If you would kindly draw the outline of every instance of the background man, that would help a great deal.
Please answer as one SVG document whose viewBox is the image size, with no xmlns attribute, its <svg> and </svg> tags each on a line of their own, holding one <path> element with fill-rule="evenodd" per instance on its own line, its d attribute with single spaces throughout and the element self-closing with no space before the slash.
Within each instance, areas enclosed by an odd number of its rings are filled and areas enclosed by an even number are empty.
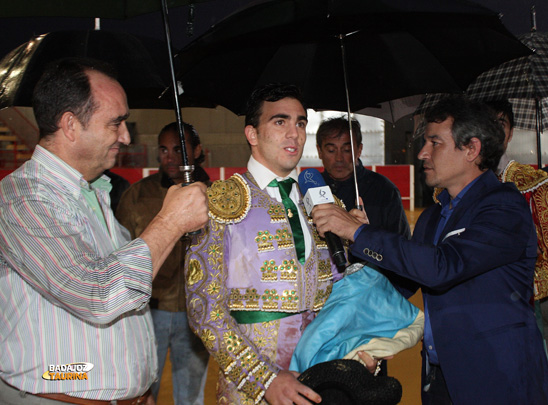
<svg viewBox="0 0 548 405">
<path fill-rule="evenodd" d="M 351 249 L 354 254 L 412 281 L 422 288 L 426 314 L 424 342 L 423 404 L 520 403 L 548 403 L 548 362 L 543 350 L 542 341 L 530 303 L 536 251 L 536 237 L 528 206 L 513 184 L 499 182 L 494 172 L 503 152 L 504 135 L 489 107 L 458 97 L 451 97 L 442 101 L 426 113 L 425 144 L 418 156 L 424 163 L 426 181 L 429 186 L 445 189 L 438 196 L 440 203 L 426 209 L 420 217 L 410 241 L 398 235 L 379 230 L 341 209 L 325 204 L 314 209 L 313 218 L 321 234 L 331 231 L 354 242 Z"/>
<path fill-rule="evenodd" d="M 128 232 L 116 221 L 110 208 L 108 179 L 102 173 L 114 165 L 120 146 L 129 142 L 129 134 L 125 122 L 129 114 L 125 93 L 108 68 L 95 60 L 66 59 L 52 65 L 44 74 L 35 88 L 33 107 L 40 131 L 40 139 L 31 159 L 0 182 L 0 340 L 3 344 L 0 353 L 0 403 L 13 405 L 50 403 L 102 404 L 106 401 L 123 400 L 134 403 L 152 398 L 145 394 L 156 377 L 157 363 L 152 321 L 148 306 L 153 280 L 170 251 L 183 234 L 203 227 L 207 219 L 205 186 L 199 183 L 183 188 L 174 186 L 168 192 L 162 209 L 137 240 L 130 241 Z M 65 373 L 68 365 L 86 367 L 84 372 Z"/>
<path fill-rule="evenodd" d="M 359 196 L 363 199 L 364 208 L 371 225 L 393 232 L 399 233 L 409 239 L 411 236 L 410 229 L 401 200 L 399 189 L 388 179 L 382 175 L 365 168 L 359 158 L 363 149 L 361 127 L 357 120 L 351 119 L 354 144 L 354 160 L 352 154 L 348 120 L 344 116 L 323 121 L 319 127 L 316 135 L 317 151 L 325 169 L 322 175 L 334 194 L 343 201 L 348 211 L 356 207 L 356 195 L 353 170 L 356 170 Z"/>
<path fill-rule="evenodd" d="M 331 262 L 326 242 L 321 240 L 305 213 L 298 186 L 290 183 L 297 179 L 296 166 L 301 157 L 306 137 L 307 115 L 295 86 L 273 84 L 258 89 L 251 95 L 247 108 L 245 134 L 251 148 L 248 172 L 225 181 L 214 182 L 208 192 L 211 218 L 207 232 L 200 235 L 187 257 L 186 273 L 187 305 L 191 326 L 220 365 L 218 404 L 283 403 L 309 404 L 320 400 L 319 395 L 297 381 L 295 373 L 288 371 L 291 356 L 304 328 L 314 317 L 329 295 L 336 270 Z"/>
<path fill-rule="evenodd" d="M 538 253 L 536 264 L 534 282 L 534 300 L 539 326 L 543 333 L 545 339 L 548 343 L 548 220 L 545 215 L 548 211 L 548 174 L 543 170 L 536 170 L 529 165 L 519 163 L 509 158 L 506 153 L 507 147 L 513 136 L 514 120 L 512 105 L 508 100 L 496 100 L 486 103 L 495 111 L 504 131 L 505 135 L 503 144 L 504 152 L 496 172 L 502 182 L 513 182 L 529 204 L 537 233 Z"/>
<path fill-rule="evenodd" d="M 173 384 L 173 395 L 175 404 L 188 405 L 203 403 L 203 389 L 205 384 L 207 363 L 209 356 L 201 341 L 188 327 L 184 289 L 184 277 L 183 270 L 185 253 L 188 248 L 190 239 L 185 237 L 179 240 L 154 279 L 150 304 L 156 338 L 159 363 L 158 380 L 152 387 L 152 395 L 157 399 L 162 373 L 169 347 L 171 359 Z M 159 172 L 151 175 L 132 185 L 123 195 L 116 213 L 118 220 L 130 231 L 132 239 L 138 237 L 146 228 L 160 210 L 164 199 L 170 186 L 174 184 L 181 184 L 184 180 L 180 167 L 182 163 L 181 147 L 177 124 L 174 122 L 165 126 L 158 135 L 158 160 L 160 164 Z M 188 156 L 188 164 L 194 165 L 203 160 L 204 156 L 198 134 L 192 125 L 183 123 Z M 209 182 L 209 178 L 204 169 L 197 164 L 193 176 L 198 181 Z"/>
</svg>

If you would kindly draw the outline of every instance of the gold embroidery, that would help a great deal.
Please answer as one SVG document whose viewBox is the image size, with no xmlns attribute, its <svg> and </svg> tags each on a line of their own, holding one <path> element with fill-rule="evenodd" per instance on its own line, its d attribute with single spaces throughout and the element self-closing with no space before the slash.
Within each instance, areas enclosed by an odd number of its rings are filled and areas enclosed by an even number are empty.
<svg viewBox="0 0 548 405">
<path fill-rule="evenodd" d="M 236 174 L 228 179 L 215 181 L 208 189 L 209 216 L 216 221 L 222 223 L 237 223 L 243 220 L 246 216 L 249 210 L 251 204 L 250 191 L 249 187 L 240 175 Z"/>
<path fill-rule="evenodd" d="M 243 301 L 243 296 L 237 288 L 232 288 L 234 289 L 231 289 L 229 297 L 230 307 L 231 310 L 239 310 L 244 308 Z"/>
<path fill-rule="evenodd" d="M 280 298 L 275 289 L 270 289 L 272 290 L 265 290 L 264 294 L 260 297 L 263 301 L 263 309 L 266 310 L 274 310 L 278 308 L 278 302 L 279 298 Z"/>
<path fill-rule="evenodd" d="M 243 298 L 246 302 L 246 308 L 249 309 L 255 309 L 253 310 L 259 309 L 259 299 L 260 297 L 255 288 L 251 289 L 246 289 L 246 293 Z"/>
<path fill-rule="evenodd" d="M 213 349 L 215 342 L 216 338 L 214 334 L 208 329 L 204 329 L 202 332 L 201 337 L 202 342 L 203 342 L 205 347 L 210 350 Z"/>
<path fill-rule="evenodd" d="M 329 259 L 323 259 L 318 258 L 318 280 L 324 282 L 332 279 L 333 275 L 331 269 L 331 264 Z"/>
<path fill-rule="evenodd" d="M 223 319 L 225 315 L 225 312 L 221 309 L 219 305 L 217 305 L 210 313 L 210 321 L 218 321 Z"/>
<path fill-rule="evenodd" d="M 316 311 L 320 310 L 324 305 L 331 292 L 332 288 L 332 285 L 328 285 L 325 290 L 320 289 L 318 290 L 314 300 L 314 305 L 313 310 Z"/>
<path fill-rule="evenodd" d="M 210 283 L 209 283 L 206 288 L 207 293 L 212 296 L 215 296 L 220 292 L 221 288 L 218 282 L 214 281 Z"/>
<path fill-rule="evenodd" d="M 267 366 L 263 363 L 260 363 L 259 367 L 257 369 L 254 373 L 255 378 L 259 380 L 261 380 L 266 374 L 269 370 Z"/>
<path fill-rule="evenodd" d="M 260 252 L 273 251 L 274 249 L 273 243 L 272 243 L 275 238 L 273 235 L 271 235 L 269 231 L 259 231 L 255 240 L 257 242 L 258 246 L 258 251 Z"/>
<path fill-rule="evenodd" d="M 287 209 L 287 214 L 288 218 L 292 218 L 293 216 L 293 214 L 290 208 Z"/>
<path fill-rule="evenodd" d="M 219 365 L 219 366 L 225 373 L 229 370 L 234 366 L 235 362 L 230 356 L 227 352 L 220 350 L 222 351 L 218 351 L 216 356 L 216 360 Z"/>
<path fill-rule="evenodd" d="M 237 335 L 232 331 L 228 331 L 223 334 L 223 336 L 224 342 L 226 346 L 226 350 L 230 353 L 230 352 L 235 353 L 238 349 L 243 341 L 243 339 Z"/>
<path fill-rule="evenodd" d="M 281 300 L 282 302 L 282 309 L 288 311 L 296 311 L 298 307 L 298 302 L 299 298 L 296 291 L 294 290 L 284 290 L 282 294 Z"/>
<path fill-rule="evenodd" d="M 293 237 L 291 233 L 290 233 L 288 229 L 278 229 L 276 232 L 276 239 L 278 242 L 278 249 L 289 249 L 294 247 Z"/>
<path fill-rule="evenodd" d="M 203 280 L 205 278 L 204 273 L 200 264 L 197 259 L 191 259 L 188 266 L 189 268 L 187 278 L 187 285 L 192 286 L 198 282 Z"/>
<path fill-rule="evenodd" d="M 256 402 L 257 404 L 257 400 L 264 395 L 264 391 L 259 387 L 254 382 L 246 381 L 241 389 L 244 394 L 248 397 L 253 399 L 255 404 Z"/>
<path fill-rule="evenodd" d="M 534 299 L 539 300 L 548 296 L 548 177 L 547 173 L 542 170 L 537 170 L 528 165 L 512 161 L 506 167 L 500 177 L 501 181 L 506 182 L 513 182 L 521 193 L 530 204 L 531 211 L 537 234 L 537 244 L 539 253 L 536 261 L 534 279 Z"/>
<path fill-rule="evenodd" d="M 548 181 L 548 174 L 542 170 L 535 169 L 529 165 L 521 164 L 512 160 L 503 171 L 502 178 L 503 182 L 513 182 L 521 193 L 533 190 L 542 184 Z"/>
<path fill-rule="evenodd" d="M 312 227 L 312 230 L 313 238 L 318 250 L 325 249 L 323 250 L 328 249 L 328 248 L 327 244 L 324 238 L 323 240 L 318 233 L 315 227 Z M 312 222 L 311 218 L 309 222 L 312 223 Z"/>
<path fill-rule="evenodd" d="M 283 260 L 282 264 L 280 267 L 280 279 L 283 281 L 293 281 L 297 280 L 297 276 L 298 268 L 294 259 L 290 259 L 292 260 Z"/>
<path fill-rule="evenodd" d="M 244 368 L 249 371 L 253 369 L 258 363 L 257 359 L 257 355 L 252 351 L 250 350 L 246 355 L 241 357 L 241 363 Z"/>
<path fill-rule="evenodd" d="M 271 223 L 287 222 L 285 215 L 285 208 L 281 205 L 275 204 L 271 204 L 269 209 L 267 211 L 271 219 L 270 218 Z"/>
<path fill-rule="evenodd" d="M 255 310 L 259 309 L 259 302 L 260 296 L 255 288 L 250 289 L 246 289 L 245 294 L 241 294 L 238 288 L 232 288 L 230 294 L 229 301 L 229 305 L 231 310 L 239 310 L 244 309 L 244 301 L 245 303 L 245 309 L 250 309 Z"/>
<path fill-rule="evenodd" d="M 237 385 L 245 378 L 245 375 L 241 366 L 236 366 L 227 374 L 228 378 L 232 381 Z"/>
<path fill-rule="evenodd" d="M 264 261 L 263 266 L 261 266 L 260 270 L 262 274 L 261 277 L 261 281 L 266 282 L 273 282 L 278 280 L 278 265 L 277 267 L 274 260 L 270 260 L 268 261 Z"/>
</svg>

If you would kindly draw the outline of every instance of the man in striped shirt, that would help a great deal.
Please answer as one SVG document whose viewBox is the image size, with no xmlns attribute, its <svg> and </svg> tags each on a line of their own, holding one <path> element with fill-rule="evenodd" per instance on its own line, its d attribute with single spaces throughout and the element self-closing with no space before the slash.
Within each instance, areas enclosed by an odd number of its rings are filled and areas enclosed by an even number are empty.
<svg viewBox="0 0 548 405">
<path fill-rule="evenodd" d="M 31 160 L 0 182 L 0 361 L 0 404 L 72 403 L 97 405 L 115 403 L 119 404 L 153 403 L 147 391 L 156 378 L 157 364 L 153 326 L 148 305 L 154 277 L 177 241 L 186 233 L 203 227 L 208 218 L 204 184 L 197 183 L 184 187 L 174 186 L 169 189 L 160 212 L 137 239 L 130 241 L 128 231 L 117 222 L 109 205 L 109 181 L 102 173 L 114 165 L 121 144 L 128 144 L 130 139 L 126 124 L 129 113 L 125 92 L 106 66 L 99 62 L 86 59 L 64 59 L 50 66 L 35 88 L 33 105 L 40 132 L 40 139 Z"/>
</svg>

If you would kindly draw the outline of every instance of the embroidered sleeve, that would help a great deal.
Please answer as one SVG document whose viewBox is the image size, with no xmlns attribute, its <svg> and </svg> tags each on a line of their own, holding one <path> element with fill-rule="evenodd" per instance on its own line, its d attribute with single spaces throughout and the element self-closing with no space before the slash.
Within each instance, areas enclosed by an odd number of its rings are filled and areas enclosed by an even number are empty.
<svg viewBox="0 0 548 405">
<path fill-rule="evenodd" d="M 208 231 L 201 234 L 191 248 L 186 260 L 185 273 L 187 296 L 187 305 L 190 326 L 201 339 L 208 350 L 216 360 L 227 379 L 236 385 L 240 391 L 257 403 L 261 401 L 269 385 L 277 375 L 279 368 L 262 355 L 258 348 L 245 334 L 230 314 L 228 302 L 230 292 L 227 286 L 227 270 L 225 264 L 227 262 L 228 248 L 224 235 L 227 226 L 210 219 Z"/>
</svg>

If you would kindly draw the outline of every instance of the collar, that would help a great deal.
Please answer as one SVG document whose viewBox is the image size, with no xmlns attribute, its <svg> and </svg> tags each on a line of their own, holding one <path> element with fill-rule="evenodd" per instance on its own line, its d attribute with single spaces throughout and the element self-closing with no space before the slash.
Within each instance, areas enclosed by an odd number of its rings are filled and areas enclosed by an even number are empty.
<svg viewBox="0 0 548 405">
<path fill-rule="evenodd" d="M 31 159 L 51 173 L 56 180 L 57 184 L 61 185 L 65 188 L 72 194 L 77 196 L 81 193 L 81 189 L 89 190 L 92 188 L 108 192 L 112 189 L 109 177 L 103 174 L 97 179 L 90 183 L 84 179 L 82 174 L 57 156 L 40 145 L 36 145 L 35 150 Z"/>
<path fill-rule="evenodd" d="M 288 178 L 292 178 L 298 183 L 298 177 L 296 169 L 293 169 L 289 175 L 285 177 L 278 176 L 273 172 L 269 169 L 260 163 L 252 156 L 251 156 L 247 164 L 247 168 L 257 183 L 257 184 L 261 190 L 265 189 L 271 181 L 275 179 L 279 181 L 284 180 Z"/>
<path fill-rule="evenodd" d="M 505 152 L 500 159 L 499 164 L 498 166 L 495 174 L 498 176 L 500 176 L 507 167 L 511 161 L 510 157 Z"/>
<path fill-rule="evenodd" d="M 455 198 L 451 199 L 447 189 L 443 189 L 443 190 L 437 197 L 443 209 L 447 208 L 451 210 L 455 208 L 462 199 L 467 192 L 478 180 L 482 176 L 480 175 L 473 180 L 464 187 Z"/>
</svg>

